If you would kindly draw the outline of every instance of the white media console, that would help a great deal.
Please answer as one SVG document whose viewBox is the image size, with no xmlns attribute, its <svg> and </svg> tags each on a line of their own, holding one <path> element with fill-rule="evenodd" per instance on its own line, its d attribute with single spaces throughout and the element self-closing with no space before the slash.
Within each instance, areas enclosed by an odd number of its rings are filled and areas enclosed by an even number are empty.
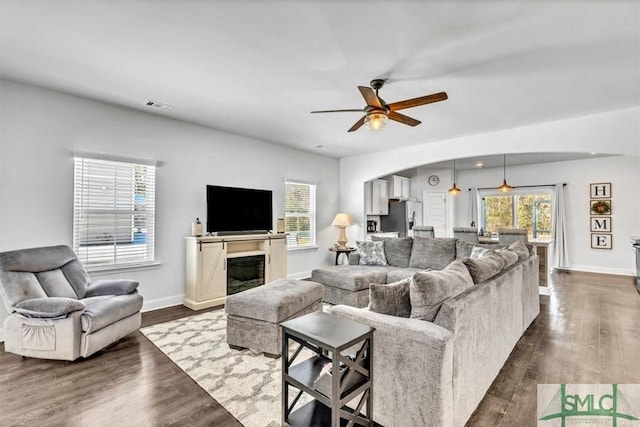
<svg viewBox="0 0 640 427">
<path fill-rule="evenodd" d="M 287 257 L 286 234 L 256 234 L 249 235 L 214 236 L 210 237 L 186 237 L 186 281 L 184 305 L 190 309 L 197 310 L 224 304 L 230 288 L 232 292 L 241 290 L 287 276 Z"/>
</svg>

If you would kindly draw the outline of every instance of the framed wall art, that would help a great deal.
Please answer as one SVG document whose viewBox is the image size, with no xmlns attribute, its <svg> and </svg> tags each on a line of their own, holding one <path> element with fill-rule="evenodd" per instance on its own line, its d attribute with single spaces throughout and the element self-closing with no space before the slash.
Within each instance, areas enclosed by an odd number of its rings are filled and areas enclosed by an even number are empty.
<svg viewBox="0 0 640 427">
<path fill-rule="evenodd" d="M 592 216 L 590 219 L 591 224 L 590 229 L 591 232 L 606 233 L 611 233 L 612 227 L 612 220 L 610 216 Z"/>
<path fill-rule="evenodd" d="M 612 234 L 608 233 L 607 234 L 603 233 L 591 233 L 591 248 L 596 249 L 612 249 Z"/>
<path fill-rule="evenodd" d="M 612 211 L 612 206 L 611 199 L 598 199 L 594 200 L 590 200 L 590 209 L 591 215 L 611 215 Z"/>
<path fill-rule="evenodd" d="M 590 199 L 607 199 L 611 198 L 611 183 L 591 183 L 590 186 Z"/>
</svg>

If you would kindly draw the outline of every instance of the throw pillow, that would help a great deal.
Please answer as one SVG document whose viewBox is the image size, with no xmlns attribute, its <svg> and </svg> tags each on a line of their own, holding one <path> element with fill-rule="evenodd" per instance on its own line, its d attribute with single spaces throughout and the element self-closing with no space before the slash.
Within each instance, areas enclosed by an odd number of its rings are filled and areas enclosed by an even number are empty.
<svg viewBox="0 0 640 427">
<path fill-rule="evenodd" d="M 384 251 L 384 243 L 379 241 L 377 242 L 369 242 L 357 241 L 357 251 L 359 255 L 359 265 L 387 265 L 387 263 Z"/>
<path fill-rule="evenodd" d="M 384 241 L 384 250 L 388 265 L 404 268 L 409 267 L 410 258 L 412 249 L 413 241 L 412 237 L 394 238 L 372 236 L 372 241 Z"/>
<path fill-rule="evenodd" d="M 451 263 L 444 269 L 440 271 L 418 272 L 414 274 L 410 284 L 410 298 L 411 312 L 410 317 L 433 322 L 444 301 L 455 296 L 472 287 L 474 283 L 465 265 L 459 260 Z"/>
<path fill-rule="evenodd" d="M 57 318 L 66 317 L 67 314 L 72 312 L 85 309 L 85 305 L 81 301 L 74 299 L 62 297 L 51 297 L 47 298 L 37 298 L 22 301 L 14 306 L 15 311 L 26 317 L 37 318 Z"/>
<path fill-rule="evenodd" d="M 518 262 L 519 258 L 516 252 L 508 248 L 502 248 L 504 249 L 499 249 L 494 252 L 501 257 L 502 257 L 505 262 L 503 269 L 509 268 L 510 267 Z"/>
<path fill-rule="evenodd" d="M 456 257 L 456 243 L 457 239 L 453 238 L 437 238 L 415 237 L 413 241 L 412 251 L 410 260 L 409 267 L 414 268 L 441 270 L 447 267 L 450 263 L 454 261 Z"/>
<path fill-rule="evenodd" d="M 400 317 L 409 317 L 411 312 L 410 295 L 410 289 L 411 277 L 391 284 L 379 284 L 371 283 L 369 290 L 370 303 L 369 310 L 375 312 Z"/>
<path fill-rule="evenodd" d="M 518 240 L 510 245 L 508 249 L 512 249 L 518 256 L 519 260 L 527 259 L 530 255 L 529 250 L 523 240 Z"/>
<path fill-rule="evenodd" d="M 467 268 L 475 284 L 481 283 L 487 280 L 501 272 L 505 264 L 504 259 L 494 252 L 491 252 L 478 259 L 468 258 L 464 258 L 462 261 Z"/>
<path fill-rule="evenodd" d="M 472 251 L 474 247 L 477 247 L 491 249 L 495 249 L 501 247 L 501 246 L 494 244 L 484 244 L 474 243 L 458 239 L 456 243 L 456 259 L 462 259 L 466 257 L 470 257 Z"/>
<path fill-rule="evenodd" d="M 485 254 L 492 251 L 491 249 L 481 247 L 477 246 L 474 246 L 471 252 L 470 257 L 476 259 L 480 258 Z"/>
</svg>

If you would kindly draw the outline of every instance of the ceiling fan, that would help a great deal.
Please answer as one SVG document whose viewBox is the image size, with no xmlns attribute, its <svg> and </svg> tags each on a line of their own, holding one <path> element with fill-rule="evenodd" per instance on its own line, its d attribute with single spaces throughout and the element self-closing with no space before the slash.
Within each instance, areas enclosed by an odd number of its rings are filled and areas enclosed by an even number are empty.
<svg viewBox="0 0 640 427">
<path fill-rule="evenodd" d="M 371 87 L 357 86 L 367 105 L 361 109 L 349 109 L 333 110 L 311 111 L 311 113 L 355 112 L 363 112 L 365 115 L 358 120 L 347 132 L 352 132 L 357 130 L 364 124 L 369 129 L 377 131 L 385 127 L 389 119 L 411 126 L 416 126 L 422 122 L 397 112 L 399 110 L 446 100 L 448 99 L 446 92 L 442 92 L 388 104 L 383 99 L 378 96 L 378 90 L 383 87 L 385 80 L 381 79 L 375 79 L 370 82 Z"/>
</svg>

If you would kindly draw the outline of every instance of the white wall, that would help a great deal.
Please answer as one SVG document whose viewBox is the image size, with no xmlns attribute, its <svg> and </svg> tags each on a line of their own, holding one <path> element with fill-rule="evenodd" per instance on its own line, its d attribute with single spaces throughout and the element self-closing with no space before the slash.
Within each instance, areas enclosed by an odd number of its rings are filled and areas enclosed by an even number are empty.
<svg viewBox="0 0 640 427">
<path fill-rule="evenodd" d="M 350 213 L 356 224 L 348 229 L 348 237 L 351 241 L 362 238 L 366 225 L 363 221 L 363 198 L 362 183 L 374 177 L 381 176 L 431 163 L 460 158 L 485 155 L 537 152 L 591 152 L 640 156 L 640 106 L 622 110 L 494 132 L 381 152 L 343 158 L 340 161 L 340 205 L 341 211 Z"/>
<path fill-rule="evenodd" d="M 140 292 L 145 298 L 145 309 L 181 303 L 184 292 L 184 237 L 191 232 L 190 224 L 197 217 L 206 218 L 205 186 L 209 184 L 268 189 L 274 191 L 274 219 L 284 214 L 284 180 L 288 178 L 317 183 L 318 250 L 288 253 L 288 271 L 290 276 L 304 275 L 317 266 L 331 263 L 331 255 L 326 249 L 336 240 L 337 230 L 329 225 L 338 210 L 339 167 L 337 159 L 226 133 L 208 128 L 34 87 L 0 80 L 0 251 L 57 244 L 72 244 L 73 149 L 158 160 L 162 163 L 157 169 L 156 254 L 162 265 L 156 269 L 115 274 L 110 276 L 132 278 L 141 281 Z M 6 315 L 3 306 L 0 310 L 0 323 Z"/>
</svg>

